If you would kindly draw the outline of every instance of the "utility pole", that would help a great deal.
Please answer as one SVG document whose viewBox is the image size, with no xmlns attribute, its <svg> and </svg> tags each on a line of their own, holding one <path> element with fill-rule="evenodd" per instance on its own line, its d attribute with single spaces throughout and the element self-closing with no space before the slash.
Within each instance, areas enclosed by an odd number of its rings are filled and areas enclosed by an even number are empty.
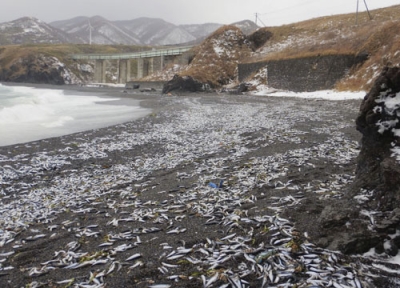
<svg viewBox="0 0 400 288">
<path fill-rule="evenodd" d="M 357 0 L 356 16 L 356 26 L 358 23 L 358 18 L 359 4 L 359 0 Z M 367 5 L 366 0 L 363 0 L 367 11 L 368 13 L 369 19 L 372 20 L 372 17 L 370 13 Z"/>
<path fill-rule="evenodd" d="M 90 18 L 88 19 L 89 29 L 89 43 L 91 46 L 92 42 L 92 27 L 90 22 Z"/>
<path fill-rule="evenodd" d="M 364 0 L 364 3 L 369 16 L 370 20 L 372 20 L 372 17 L 370 13 L 367 5 L 366 0 Z"/>
<path fill-rule="evenodd" d="M 356 15 L 356 24 L 355 22 L 356 26 L 358 23 L 358 16 L 359 4 L 359 0 L 357 0 Z"/>
<path fill-rule="evenodd" d="M 264 25 L 264 28 L 266 26 L 263 22 L 259 16 L 259 15 L 263 15 L 264 14 L 255 13 L 255 24 L 258 25 L 257 23 L 259 22 L 257 21 L 261 22 L 262 25 Z"/>
</svg>

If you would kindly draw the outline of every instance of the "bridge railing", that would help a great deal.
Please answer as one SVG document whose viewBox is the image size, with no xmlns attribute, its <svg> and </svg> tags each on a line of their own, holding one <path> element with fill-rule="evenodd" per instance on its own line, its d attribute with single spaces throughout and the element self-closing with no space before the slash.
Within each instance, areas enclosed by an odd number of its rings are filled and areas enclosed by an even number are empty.
<svg viewBox="0 0 400 288">
<path fill-rule="evenodd" d="M 195 46 L 181 46 L 183 47 L 169 48 L 154 50 L 149 50 L 145 51 L 128 53 L 108 54 L 101 53 L 95 54 L 70 54 L 70 58 L 78 60 L 115 60 L 124 59 L 147 58 L 158 57 L 163 56 L 180 55 L 194 47 Z"/>
</svg>

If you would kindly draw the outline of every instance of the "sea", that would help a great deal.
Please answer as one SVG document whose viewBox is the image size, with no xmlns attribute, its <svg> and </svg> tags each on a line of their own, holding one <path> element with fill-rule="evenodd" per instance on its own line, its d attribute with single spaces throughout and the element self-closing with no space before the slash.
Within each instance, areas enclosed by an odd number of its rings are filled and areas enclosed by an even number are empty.
<svg viewBox="0 0 400 288">
<path fill-rule="evenodd" d="M 0 146 L 4 146 L 61 136 L 83 131 L 106 127 L 123 123 L 143 117 L 151 112 L 149 109 L 145 109 L 139 106 L 139 101 L 132 99 L 124 99 L 124 101 L 116 97 L 98 96 L 85 93 L 67 91 L 56 89 L 48 89 L 20 86 L 10 86 L 0 84 Z"/>
</svg>

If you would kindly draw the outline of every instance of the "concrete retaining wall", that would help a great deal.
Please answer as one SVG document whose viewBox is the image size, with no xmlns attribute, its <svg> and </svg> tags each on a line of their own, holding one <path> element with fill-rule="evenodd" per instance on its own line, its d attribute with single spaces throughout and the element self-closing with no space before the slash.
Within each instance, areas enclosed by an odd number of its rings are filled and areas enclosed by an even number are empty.
<svg viewBox="0 0 400 288">
<path fill-rule="evenodd" d="M 263 67 L 267 67 L 268 73 L 268 85 L 273 88 L 289 90 L 297 92 L 312 91 L 328 89 L 332 89 L 337 81 L 344 77 L 352 66 L 360 62 L 359 58 L 352 55 L 345 54 L 343 55 L 330 55 L 292 59 L 239 64 L 238 69 L 239 81 L 242 82 Z"/>
</svg>

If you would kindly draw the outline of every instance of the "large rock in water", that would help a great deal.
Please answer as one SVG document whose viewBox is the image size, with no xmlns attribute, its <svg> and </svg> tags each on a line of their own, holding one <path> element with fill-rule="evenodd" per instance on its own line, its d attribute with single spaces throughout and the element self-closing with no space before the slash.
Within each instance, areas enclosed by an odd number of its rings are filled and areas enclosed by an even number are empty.
<svg viewBox="0 0 400 288">
<path fill-rule="evenodd" d="M 373 87 L 365 97 L 360 107 L 359 115 L 356 120 L 357 130 L 362 133 L 362 147 L 358 159 L 355 183 L 356 191 L 358 187 L 376 191 L 372 206 L 373 207 L 380 210 L 392 210 L 400 205 L 400 67 L 386 67 L 376 81 Z"/>
<path fill-rule="evenodd" d="M 196 80 L 190 76 L 183 76 L 175 75 L 172 80 L 168 81 L 163 87 L 162 93 L 165 94 L 169 93 L 173 91 L 180 92 L 201 92 L 209 90 L 209 86 Z"/>
</svg>

